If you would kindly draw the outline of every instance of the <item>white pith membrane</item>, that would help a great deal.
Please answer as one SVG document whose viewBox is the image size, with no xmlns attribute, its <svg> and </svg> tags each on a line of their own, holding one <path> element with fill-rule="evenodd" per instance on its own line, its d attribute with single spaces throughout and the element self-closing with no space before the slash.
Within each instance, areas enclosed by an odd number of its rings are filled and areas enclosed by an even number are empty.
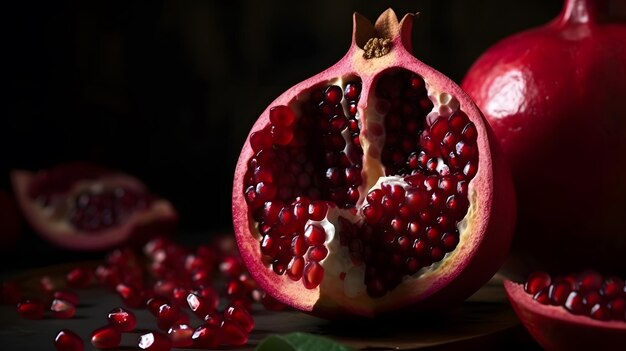
<svg viewBox="0 0 626 351">
<path fill-rule="evenodd" d="M 397 296 L 409 294 L 417 295 L 432 288 L 434 284 L 438 284 L 442 275 L 438 272 L 446 269 L 447 265 L 454 265 L 458 257 L 467 254 L 466 249 L 475 245 L 467 234 L 471 231 L 472 219 L 475 215 L 476 197 L 472 184 L 473 177 L 468 184 L 468 200 L 469 204 L 466 215 L 456 224 L 459 234 L 458 245 L 452 251 L 445 253 L 443 259 L 421 268 L 415 274 L 403 276 L 401 284 L 381 297 L 373 298 L 368 295 L 364 281 L 365 271 L 365 263 L 353 259 L 347 246 L 341 244 L 338 233 L 339 217 L 346 219 L 351 223 L 359 225 L 363 223 L 362 207 L 367 204 L 366 195 L 374 189 L 380 189 L 383 183 L 401 185 L 404 189 L 411 187 L 404 179 L 405 176 L 385 176 L 385 168 L 381 162 L 380 156 L 385 142 L 385 133 L 375 136 L 371 132 L 364 136 L 368 130 L 384 128 L 385 111 L 377 111 L 375 94 L 371 94 L 365 110 L 361 108 L 363 104 L 359 103 L 360 144 L 363 150 L 363 183 L 359 188 L 360 197 L 354 209 L 345 209 L 330 205 L 326 216 L 322 221 L 307 220 L 305 227 L 313 223 L 321 225 L 326 231 L 325 245 L 328 250 L 328 255 L 318 263 L 324 268 L 324 277 L 319 287 L 320 300 L 324 300 L 326 304 L 347 305 L 357 305 L 364 310 L 374 311 L 380 306 L 393 303 Z M 434 106 L 426 117 L 423 130 L 440 117 L 448 117 L 455 112 L 460 110 L 460 103 L 456 98 L 445 92 L 438 91 L 425 80 L 427 94 Z M 305 91 L 294 97 L 288 105 L 296 114 L 296 118 L 301 118 L 300 102 L 309 100 L 310 91 Z M 336 85 L 343 88 L 353 77 L 333 79 L 319 84 L 323 86 Z M 257 223 L 250 217 L 250 231 L 259 243 L 263 240 Z M 437 166 L 437 171 L 441 171 L 446 165 L 440 157 Z M 342 133 L 346 141 L 350 138 L 345 129 Z M 349 142 L 342 151 L 349 155 Z M 341 100 L 345 111 L 347 107 L 346 100 Z M 273 275 L 271 264 L 265 266 Z M 363 120 L 368 121 L 366 126 L 361 125 Z M 303 284 L 298 281 L 294 284 Z"/>
</svg>

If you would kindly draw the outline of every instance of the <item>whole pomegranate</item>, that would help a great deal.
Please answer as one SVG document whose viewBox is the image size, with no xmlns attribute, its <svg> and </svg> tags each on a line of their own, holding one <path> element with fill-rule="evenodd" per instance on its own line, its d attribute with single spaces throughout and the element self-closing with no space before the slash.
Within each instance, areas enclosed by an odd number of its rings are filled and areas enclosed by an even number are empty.
<svg viewBox="0 0 626 351">
<path fill-rule="evenodd" d="M 380 16 L 374 25 L 359 14 L 354 15 L 353 40 L 348 52 L 337 64 L 289 89 L 270 104 L 254 124 L 242 149 L 235 172 L 232 201 L 235 234 L 242 257 L 253 277 L 268 294 L 284 304 L 324 317 L 364 316 L 369 317 L 400 311 L 453 307 L 478 289 L 498 270 L 508 253 L 515 214 L 514 192 L 506 163 L 500 158 L 488 124 L 471 99 L 451 80 L 412 56 L 410 37 L 413 15 L 407 14 L 400 22 L 390 8 Z"/>
<path fill-rule="evenodd" d="M 626 1 L 566 0 L 561 14 L 548 24 L 506 38 L 487 50 L 470 68 L 461 85 L 476 102 L 493 128 L 512 170 L 518 201 L 518 218 L 510 259 L 505 266 L 510 274 L 526 274 L 535 270 L 561 272 L 592 267 L 608 273 L 626 274 L 626 142 L 626 114 L 620 103 L 626 100 Z"/>
</svg>

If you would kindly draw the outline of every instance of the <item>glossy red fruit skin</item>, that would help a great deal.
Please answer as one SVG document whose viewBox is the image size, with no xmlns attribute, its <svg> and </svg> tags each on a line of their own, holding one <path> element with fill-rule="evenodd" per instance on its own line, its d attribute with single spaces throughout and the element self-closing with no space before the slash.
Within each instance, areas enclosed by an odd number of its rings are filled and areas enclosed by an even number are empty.
<svg viewBox="0 0 626 351">
<path fill-rule="evenodd" d="M 475 101 L 493 128 L 511 168 L 518 197 L 518 218 L 510 259 L 505 266 L 508 273 L 525 275 L 536 270 L 564 272 L 592 266 L 597 269 L 622 275 L 626 273 L 626 235 L 623 230 L 626 224 L 626 122 L 623 103 L 626 99 L 626 3 L 610 0 L 565 0 L 561 14 L 549 23 L 505 38 L 484 52 L 468 71 L 461 85 Z"/>
<path fill-rule="evenodd" d="M 385 314 L 425 309 L 448 308 L 461 302 L 491 278 L 507 256 L 515 217 L 515 198 L 507 164 L 499 156 L 499 146 L 492 138 L 492 132 L 471 99 L 453 82 L 441 73 L 412 56 L 410 39 L 412 15 L 406 15 L 399 24 L 392 10 L 388 10 L 379 17 L 374 27 L 366 19 L 358 14 L 354 15 L 353 41 L 348 53 L 335 65 L 312 77 L 288 89 L 269 105 L 253 125 L 242 148 L 235 171 L 232 198 L 233 223 L 239 250 L 251 275 L 265 291 L 282 303 L 302 311 L 326 318 L 335 319 L 356 316 L 370 318 Z M 469 245 L 459 245 L 468 249 L 466 253 L 457 255 L 458 260 L 448 265 L 437 274 L 431 274 L 426 280 L 405 289 L 397 289 L 398 299 L 393 296 L 379 305 L 365 301 L 350 298 L 335 292 L 341 289 L 339 284 L 332 286 L 334 296 L 324 293 L 318 288 L 310 289 L 304 288 L 302 283 L 292 281 L 285 275 L 279 276 L 268 271 L 262 263 L 257 230 L 253 235 L 254 228 L 244 195 L 244 181 L 249 160 L 255 154 L 250 142 L 251 135 L 269 124 L 269 111 L 273 106 L 288 105 L 297 98 L 298 94 L 320 83 L 353 74 L 360 77 L 363 87 L 372 87 L 382 71 L 393 67 L 406 69 L 417 73 L 438 89 L 458 98 L 466 112 L 478 126 L 482 140 L 479 148 L 484 156 L 474 183 L 476 192 L 485 198 L 478 200 L 481 213 L 474 218 L 471 238 L 475 234 Z M 380 62 L 367 62 L 363 54 L 362 47 L 366 40 L 379 31 L 392 37 L 392 54 L 382 57 Z M 373 88 L 363 88 L 360 100 L 366 102 L 369 94 L 374 95 Z M 361 104 L 358 109 L 368 108 L 366 104 Z M 362 118 L 367 119 L 365 112 Z"/>
<path fill-rule="evenodd" d="M 505 279 L 504 285 L 507 296 L 516 314 L 533 338 L 547 351 L 574 350 L 621 350 L 626 343 L 626 322 L 618 321 L 599 321 L 586 316 L 572 315 L 561 306 L 544 305 L 534 300 L 532 296 L 524 291 L 523 285 Z"/>
<path fill-rule="evenodd" d="M 26 223 L 39 235 L 53 245 L 66 249 L 78 251 L 105 251 L 125 244 L 139 246 L 145 243 L 148 239 L 158 235 L 169 235 L 175 231 L 178 220 L 178 213 L 168 200 L 151 193 L 141 180 L 132 175 L 94 163 L 77 161 L 62 163 L 36 172 L 19 169 L 12 170 L 10 176 L 17 203 Z M 60 194 L 77 196 L 78 192 L 89 185 L 108 186 L 122 185 L 154 199 L 149 207 L 137 211 L 121 224 L 92 232 L 87 232 L 77 229 L 68 222 L 60 222 L 57 216 L 53 216 L 39 204 L 33 194 L 38 194 L 40 189 L 51 190 L 58 178 L 63 183 L 71 183 L 69 189 L 60 190 Z"/>
</svg>

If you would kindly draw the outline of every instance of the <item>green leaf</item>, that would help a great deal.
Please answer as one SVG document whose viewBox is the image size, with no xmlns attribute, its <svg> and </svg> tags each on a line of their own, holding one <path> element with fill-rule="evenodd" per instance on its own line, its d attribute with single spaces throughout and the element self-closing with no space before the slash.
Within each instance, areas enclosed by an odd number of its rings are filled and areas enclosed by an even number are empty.
<svg viewBox="0 0 626 351">
<path fill-rule="evenodd" d="M 328 338 L 308 333 L 298 332 L 279 335 L 271 335 L 263 339 L 256 348 L 255 351 L 354 351 L 354 349 L 344 346 Z"/>
</svg>

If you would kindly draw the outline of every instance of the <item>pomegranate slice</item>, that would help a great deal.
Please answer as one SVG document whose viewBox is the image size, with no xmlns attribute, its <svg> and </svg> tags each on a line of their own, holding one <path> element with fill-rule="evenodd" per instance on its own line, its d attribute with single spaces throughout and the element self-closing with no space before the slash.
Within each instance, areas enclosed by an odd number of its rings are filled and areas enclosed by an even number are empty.
<svg viewBox="0 0 626 351">
<path fill-rule="evenodd" d="M 168 234 L 173 231 L 178 218 L 177 212 L 168 201 L 151 193 L 141 181 L 131 175 L 93 164 L 76 162 L 59 165 L 36 173 L 25 170 L 13 170 L 11 176 L 14 190 L 22 211 L 27 221 L 36 232 L 51 243 L 67 249 L 88 251 L 109 249 L 116 246 L 134 241 L 143 242 L 147 238 L 157 234 Z"/>
<path fill-rule="evenodd" d="M 545 350 L 568 350 L 617 349 L 626 345 L 626 293 L 622 279 L 610 276 L 605 277 L 594 271 L 585 271 L 578 274 L 573 274 L 554 278 L 543 272 L 536 272 L 530 275 L 526 283 L 522 284 L 506 279 L 504 285 L 507 296 L 515 312 L 531 335 Z"/>
<path fill-rule="evenodd" d="M 473 102 L 453 81 L 411 56 L 410 37 L 413 15 L 406 15 L 400 22 L 390 8 L 374 24 L 355 13 L 352 45 L 344 58 L 334 66 L 288 90 L 272 102 L 256 121 L 242 149 L 235 172 L 233 192 L 233 217 L 237 241 L 243 259 L 252 276 L 268 294 L 284 304 L 322 316 L 333 317 L 347 315 L 370 316 L 406 309 L 448 307 L 462 301 L 492 277 L 507 256 L 515 214 L 514 194 L 507 166 L 500 158 L 487 123 Z"/>
</svg>

